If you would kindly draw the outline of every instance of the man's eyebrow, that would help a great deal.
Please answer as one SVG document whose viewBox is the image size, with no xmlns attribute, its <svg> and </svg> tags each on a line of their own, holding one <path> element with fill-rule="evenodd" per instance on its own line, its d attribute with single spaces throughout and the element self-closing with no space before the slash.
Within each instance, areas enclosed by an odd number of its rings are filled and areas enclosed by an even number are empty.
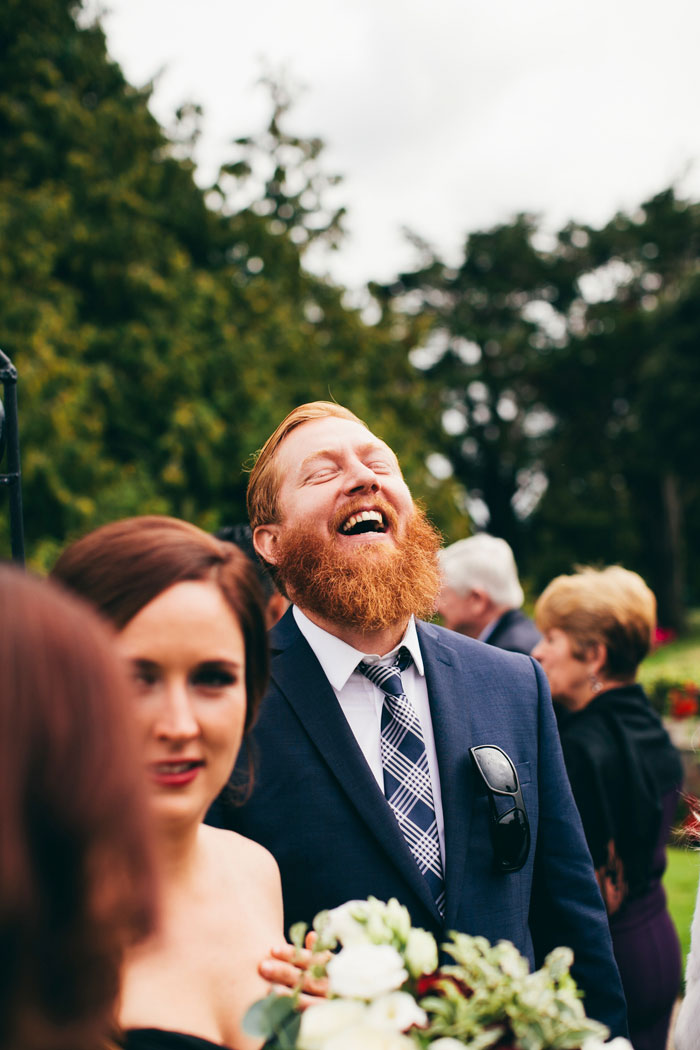
<svg viewBox="0 0 700 1050">
<path fill-rule="evenodd" d="M 325 449 L 318 449 L 311 453 L 303 459 L 299 465 L 299 471 L 301 472 L 318 460 L 326 458 L 331 459 L 336 459 L 338 454 L 337 450 Z"/>
<path fill-rule="evenodd" d="M 302 472 L 317 461 L 324 459 L 336 460 L 343 450 L 331 449 L 317 449 L 302 460 L 299 466 L 299 471 Z M 366 455 L 370 453 L 378 453 L 385 454 L 393 462 L 398 463 L 397 458 L 390 448 L 386 444 L 376 441 L 370 441 L 357 448 L 359 455 Z"/>
</svg>

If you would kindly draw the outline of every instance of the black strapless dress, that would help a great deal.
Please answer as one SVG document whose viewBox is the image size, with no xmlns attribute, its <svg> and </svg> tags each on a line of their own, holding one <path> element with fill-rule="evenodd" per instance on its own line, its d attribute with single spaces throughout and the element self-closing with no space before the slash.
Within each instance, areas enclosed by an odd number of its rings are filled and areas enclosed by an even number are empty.
<svg viewBox="0 0 700 1050">
<path fill-rule="evenodd" d="M 223 1045 L 191 1034 L 154 1028 L 136 1028 L 126 1030 L 122 1035 L 120 1045 L 124 1050 L 232 1050 Z"/>
</svg>

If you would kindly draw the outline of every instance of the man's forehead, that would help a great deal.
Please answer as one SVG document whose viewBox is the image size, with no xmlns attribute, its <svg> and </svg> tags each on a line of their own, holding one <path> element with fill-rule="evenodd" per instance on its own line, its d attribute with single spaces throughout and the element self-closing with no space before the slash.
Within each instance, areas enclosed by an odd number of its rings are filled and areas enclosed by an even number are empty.
<svg viewBox="0 0 700 1050">
<path fill-rule="evenodd" d="M 307 421 L 294 428 L 281 443 L 279 449 L 285 459 L 292 460 L 295 466 L 315 457 L 342 451 L 348 447 L 356 451 L 361 450 L 381 449 L 388 452 L 395 461 L 396 456 L 387 444 L 368 429 L 364 424 L 339 417 L 324 417 Z"/>
</svg>

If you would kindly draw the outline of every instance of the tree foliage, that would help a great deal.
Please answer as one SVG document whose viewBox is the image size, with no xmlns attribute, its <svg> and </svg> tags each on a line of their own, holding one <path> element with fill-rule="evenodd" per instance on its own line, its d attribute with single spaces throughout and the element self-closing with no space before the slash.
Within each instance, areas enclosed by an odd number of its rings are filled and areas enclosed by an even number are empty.
<svg viewBox="0 0 700 1050">
<path fill-rule="evenodd" d="M 0 16 L 0 192 L 0 343 L 18 367 L 27 541 L 34 562 L 47 564 L 66 538 L 122 514 L 170 512 L 209 527 L 244 518 L 245 463 L 290 407 L 307 400 L 332 397 L 348 404 L 400 447 L 405 438 L 411 478 L 419 493 L 431 480 L 414 435 L 418 420 L 429 410 L 428 389 L 406 359 L 418 323 L 397 325 L 391 316 L 373 326 L 344 304 L 342 290 L 306 271 L 301 260 L 306 243 L 340 234 L 340 214 L 321 220 L 323 176 L 318 164 L 322 144 L 293 136 L 284 126 L 290 99 L 279 89 L 272 92 L 272 118 L 261 145 L 252 137 L 239 140 L 237 148 L 251 155 L 263 147 L 273 160 L 272 173 L 246 207 L 235 207 L 235 182 L 246 183 L 254 163 L 225 165 L 216 184 L 203 191 L 194 183 L 190 146 L 197 129 L 197 107 L 182 107 L 178 132 L 168 139 L 148 110 L 150 88 L 134 89 L 107 55 L 100 24 L 76 25 L 74 7 L 65 0 L 7 0 Z"/>
<path fill-rule="evenodd" d="M 419 357 L 428 379 L 436 385 L 442 402 L 443 447 L 459 480 L 486 504 L 489 529 L 512 542 L 524 571 L 540 589 L 556 572 L 570 571 L 575 563 L 620 562 L 641 572 L 655 588 L 665 624 L 682 627 L 684 599 L 698 592 L 700 552 L 688 524 L 699 500 L 694 465 L 700 452 L 698 424 L 698 307 L 700 206 L 679 199 L 671 188 L 645 203 L 634 215 L 618 214 L 600 230 L 571 223 L 555 236 L 544 238 L 534 217 L 519 215 L 510 223 L 468 236 L 460 266 L 452 268 L 428 251 L 420 267 L 375 292 L 384 303 L 431 319 L 431 334 Z"/>
<path fill-rule="evenodd" d="M 700 553 L 693 523 L 700 507 L 698 405 L 700 310 L 700 206 L 667 189 L 630 214 L 619 214 L 600 229 L 573 223 L 545 238 L 535 216 L 525 215 L 466 237 L 460 264 L 451 267 L 414 235 L 420 262 L 389 286 L 370 286 L 381 316 L 370 324 L 337 287 L 308 269 L 309 253 L 342 245 L 344 209 L 334 204 L 339 178 L 324 173 L 321 141 L 293 132 L 290 89 L 267 77 L 272 112 L 264 130 L 238 137 L 214 184 L 202 190 L 194 181 L 192 153 L 202 115 L 195 103 L 184 103 L 167 135 L 149 112 L 150 87 L 133 88 L 109 58 L 99 23 L 87 24 L 69 0 L 5 0 L 0 15 L 0 344 L 18 368 L 27 542 L 33 563 L 46 566 L 65 540 L 115 516 L 154 511 L 173 513 L 210 528 L 244 518 L 245 464 L 288 410 L 305 400 L 334 398 L 351 408 L 399 450 L 409 481 L 450 540 L 468 531 L 468 508 L 511 542 L 533 591 L 577 562 L 620 562 L 640 571 L 655 589 L 665 624 L 682 626 L 684 601 L 700 597 Z"/>
</svg>

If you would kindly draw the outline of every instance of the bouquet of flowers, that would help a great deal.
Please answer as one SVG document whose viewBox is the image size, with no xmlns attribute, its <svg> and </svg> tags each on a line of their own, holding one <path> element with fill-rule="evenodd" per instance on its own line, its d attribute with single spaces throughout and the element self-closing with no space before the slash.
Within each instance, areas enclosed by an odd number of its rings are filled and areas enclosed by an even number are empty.
<svg viewBox="0 0 700 1050">
<path fill-rule="evenodd" d="M 510 942 L 502 941 L 492 947 L 485 938 L 453 933 L 442 948 L 455 962 L 438 967 L 438 947 L 431 933 L 411 926 L 409 911 L 393 899 L 387 903 L 372 898 L 352 902 L 317 915 L 312 925 L 318 936 L 314 951 L 340 949 L 326 962 L 315 967 L 314 976 L 328 976 L 328 998 L 298 1013 L 294 996 L 272 994 L 252 1007 L 244 1023 L 247 1032 L 267 1041 L 266 1050 L 460 1050 L 574 1050 L 601 1050 L 609 1029 L 586 1016 L 570 969 L 574 956 L 569 948 L 557 948 L 549 954 L 542 968 L 530 974 L 528 963 Z M 291 940 L 300 948 L 307 930 L 304 923 L 290 930 Z M 628 1041 L 619 1038 L 606 1046 L 606 1050 L 632 1050 Z"/>
</svg>

